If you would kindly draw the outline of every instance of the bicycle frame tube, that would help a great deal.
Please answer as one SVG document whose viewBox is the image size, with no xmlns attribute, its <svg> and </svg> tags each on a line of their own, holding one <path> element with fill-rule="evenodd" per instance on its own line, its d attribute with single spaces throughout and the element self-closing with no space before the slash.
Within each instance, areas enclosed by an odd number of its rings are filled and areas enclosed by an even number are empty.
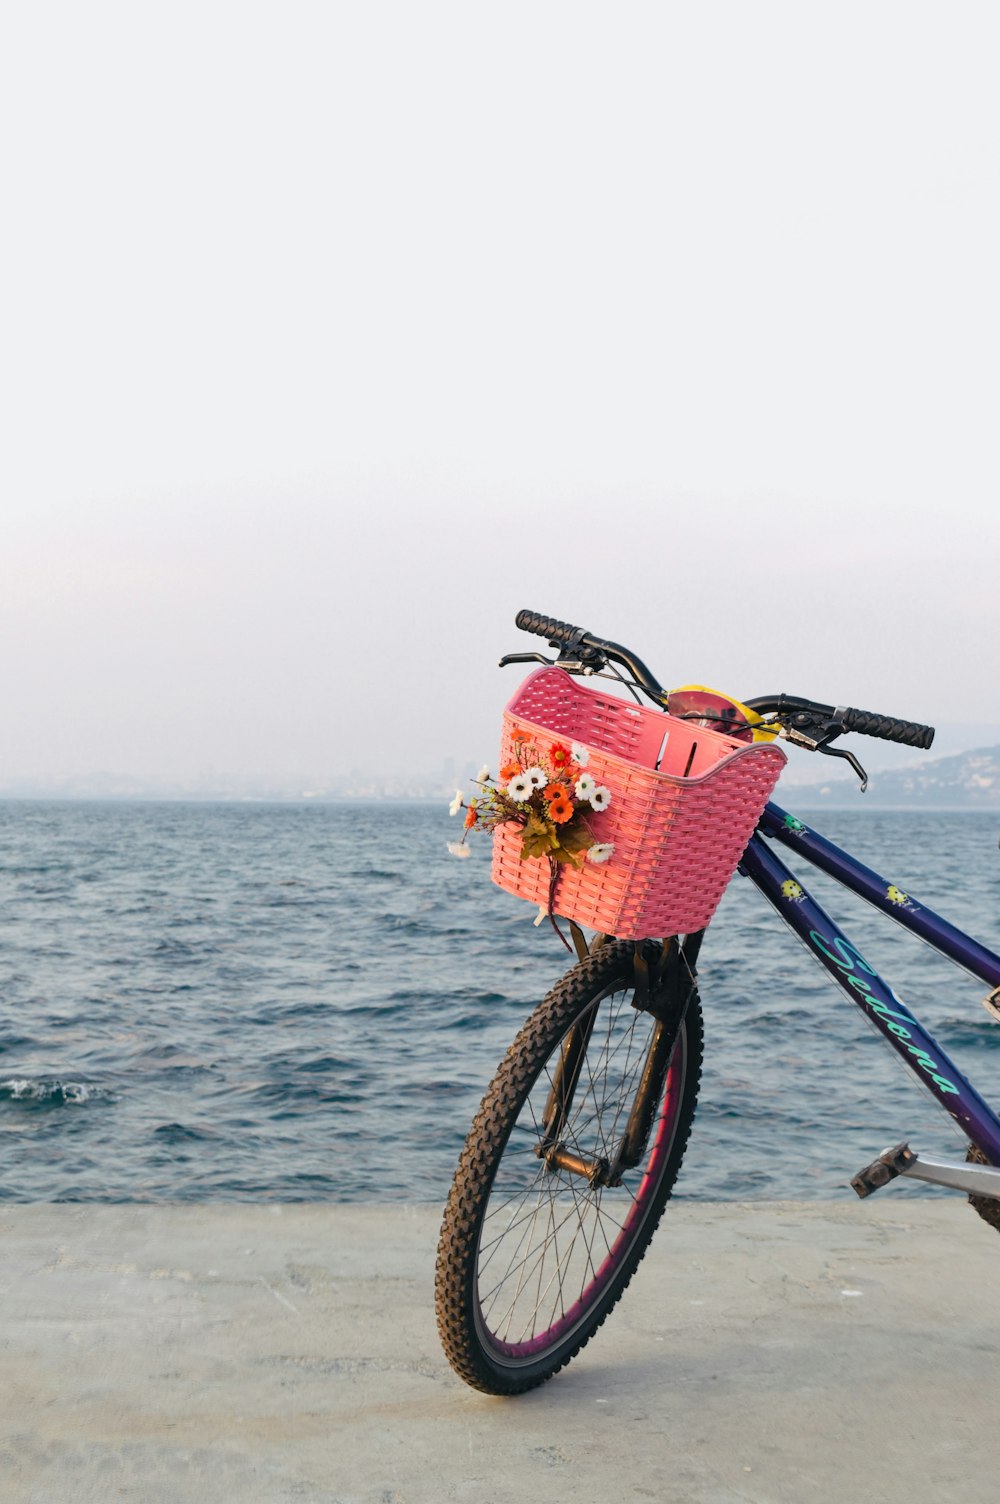
<svg viewBox="0 0 1000 1504">
<path fill-rule="evenodd" d="M 802 855 L 809 861 L 904 927 L 910 930 L 973 975 L 992 986 L 1000 985 L 1000 957 L 840 849 L 833 843 L 775 805 L 768 804 L 760 821 L 759 829 Z"/>
<path fill-rule="evenodd" d="M 940 1046 L 758 834 L 751 839 L 739 867 L 748 876 L 853 1002 L 859 1007 L 966 1134 L 994 1164 L 1000 1164 L 1000 1119 L 950 1060 Z M 1000 958 L 773 804 L 768 806 L 758 829 L 797 849 L 802 856 L 931 944 L 939 952 L 993 986 L 1000 984 Z"/>
</svg>

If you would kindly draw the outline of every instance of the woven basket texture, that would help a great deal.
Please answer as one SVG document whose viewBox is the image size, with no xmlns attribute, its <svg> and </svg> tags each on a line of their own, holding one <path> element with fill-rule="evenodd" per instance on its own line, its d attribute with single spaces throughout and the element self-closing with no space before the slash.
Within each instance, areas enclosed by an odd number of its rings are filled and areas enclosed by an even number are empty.
<svg viewBox="0 0 1000 1504">
<path fill-rule="evenodd" d="M 581 684 L 560 669 L 545 668 L 529 676 L 504 711 L 500 766 L 514 759 L 513 731 L 526 731 L 543 754 L 555 741 L 583 743 L 590 753 L 587 772 L 611 791 L 610 807 L 587 818 L 597 841 L 614 843 L 614 855 L 604 864 L 560 867 L 552 912 L 607 934 L 630 940 L 690 933 L 705 927 L 716 908 L 785 764 L 784 751 L 770 744 L 747 744 L 644 707 L 631 705 Z M 511 821 L 494 832 L 492 878 L 501 888 L 537 904 L 549 905 L 550 869 L 547 858 L 521 858 L 522 828 Z"/>
</svg>

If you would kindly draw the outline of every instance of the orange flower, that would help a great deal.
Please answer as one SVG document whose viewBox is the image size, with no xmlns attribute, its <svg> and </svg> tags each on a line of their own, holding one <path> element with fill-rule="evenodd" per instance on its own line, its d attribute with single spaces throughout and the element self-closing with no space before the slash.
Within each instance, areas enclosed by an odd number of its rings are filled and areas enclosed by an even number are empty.
<svg viewBox="0 0 1000 1504">
<path fill-rule="evenodd" d="M 530 740 L 529 734 L 521 729 L 515 729 L 512 733 L 512 738 L 514 742 L 522 743 Z"/>
<path fill-rule="evenodd" d="M 556 799 L 570 799 L 570 791 L 567 785 L 557 782 L 550 782 L 543 791 L 544 798 L 550 802 Z"/>
<path fill-rule="evenodd" d="M 477 812 L 475 806 L 470 806 L 467 811 L 464 823 L 465 829 L 470 829 L 476 824 Z"/>
<path fill-rule="evenodd" d="M 557 769 L 562 769 L 566 768 L 571 764 L 572 756 L 570 749 L 564 745 L 558 743 L 553 745 L 549 751 L 549 758 L 553 766 Z"/>
<path fill-rule="evenodd" d="M 572 818 L 574 812 L 572 803 L 565 797 L 561 796 L 552 800 L 549 804 L 548 813 L 550 818 L 557 824 L 565 823 Z"/>
<path fill-rule="evenodd" d="M 517 762 L 507 762 L 500 770 L 500 778 L 506 781 L 516 776 L 521 771 L 520 766 Z"/>
</svg>

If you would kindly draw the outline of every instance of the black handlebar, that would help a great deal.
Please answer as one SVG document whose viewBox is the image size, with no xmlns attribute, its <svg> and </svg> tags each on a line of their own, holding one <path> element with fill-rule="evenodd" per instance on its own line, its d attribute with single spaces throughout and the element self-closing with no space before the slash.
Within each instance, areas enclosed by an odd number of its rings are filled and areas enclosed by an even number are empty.
<svg viewBox="0 0 1000 1504">
<path fill-rule="evenodd" d="M 577 646 L 589 635 L 586 630 L 524 609 L 518 612 L 514 622 L 519 629 L 547 638 L 552 646 Z"/>
<path fill-rule="evenodd" d="M 546 638 L 552 647 L 567 648 L 586 666 L 601 667 L 603 659 L 610 659 L 624 665 L 647 695 L 665 706 L 667 696 L 662 686 L 645 664 L 633 653 L 621 645 L 597 637 L 586 630 L 528 610 L 520 610 L 514 620 L 518 628 Z"/>
<path fill-rule="evenodd" d="M 935 735 L 933 727 L 847 707 L 835 707 L 793 696 L 781 695 L 747 701 L 747 706 L 761 714 L 773 713 L 788 718 L 791 726 L 795 725 L 797 715 L 803 722 L 816 716 L 835 723 L 845 732 L 854 732 L 923 749 L 929 748 Z M 599 666 L 604 658 L 616 661 L 629 669 L 637 683 L 651 697 L 666 706 L 667 694 L 643 662 L 621 645 L 598 638 L 585 629 L 527 610 L 520 610 L 515 619 L 518 628 L 546 638 L 553 647 L 567 649 L 585 665 Z"/>
<path fill-rule="evenodd" d="M 747 706 L 761 715 L 774 715 L 780 722 L 793 731 L 800 726 L 807 727 L 817 718 L 837 727 L 842 732 L 853 732 L 924 749 L 929 748 L 936 732 L 933 727 L 847 707 L 837 707 L 786 694 L 757 698 L 746 701 Z"/>
<path fill-rule="evenodd" d="M 845 730 L 862 734 L 923 749 L 930 748 L 936 728 L 852 708 L 845 708 L 841 713 Z"/>
</svg>

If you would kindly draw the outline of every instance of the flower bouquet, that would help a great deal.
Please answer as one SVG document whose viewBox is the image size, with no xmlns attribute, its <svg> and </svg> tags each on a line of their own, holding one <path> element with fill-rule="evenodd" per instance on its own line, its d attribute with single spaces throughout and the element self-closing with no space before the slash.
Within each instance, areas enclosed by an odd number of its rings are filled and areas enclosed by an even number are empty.
<svg viewBox="0 0 1000 1504">
<path fill-rule="evenodd" d="M 554 880 L 560 864 L 605 863 L 613 854 L 614 844 L 599 842 L 588 820 L 609 807 L 612 793 L 586 772 L 590 754 L 582 744 L 554 742 L 544 747 L 522 729 L 516 729 L 512 735 L 513 759 L 501 767 L 496 780 L 484 766 L 474 780 L 482 792 L 467 801 L 459 789 L 449 807 L 453 816 L 466 809 L 465 828 L 461 842 L 449 842 L 449 848 L 455 856 L 467 856 L 466 838 L 471 828 L 492 832 L 501 824 L 512 823 L 522 827 L 521 859 L 548 857 Z"/>
</svg>

